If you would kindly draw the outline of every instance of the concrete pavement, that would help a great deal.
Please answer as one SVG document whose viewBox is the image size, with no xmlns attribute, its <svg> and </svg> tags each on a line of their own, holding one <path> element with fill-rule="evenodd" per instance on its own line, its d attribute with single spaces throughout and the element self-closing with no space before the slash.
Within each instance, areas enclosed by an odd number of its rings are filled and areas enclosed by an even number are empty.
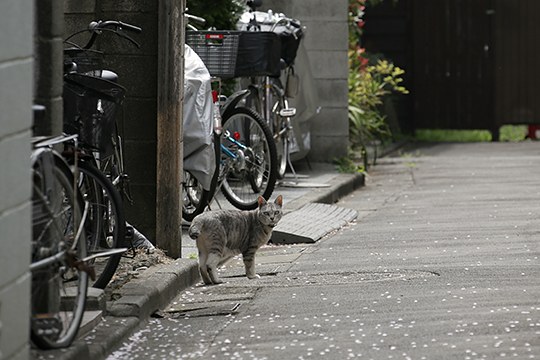
<svg viewBox="0 0 540 360">
<path fill-rule="evenodd" d="M 70 347 L 66 349 L 44 351 L 32 348 L 31 355 L 32 359 L 102 359 L 115 348 L 132 333 L 155 311 L 165 306 L 180 292 L 200 280 L 196 261 L 190 258 L 197 253 L 195 244 L 184 232 L 182 248 L 183 258 L 176 260 L 172 263 L 153 266 L 130 281 L 115 293 L 116 300 L 105 303 L 102 291 L 93 291 L 89 302 L 95 306 L 89 306 L 88 319 L 82 330 L 78 340 Z M 302 162 L 297 165 L 297 178 L 289 174 L 275 189 L 273 198 L 279 194 L 283 195 L 287 213 L 292 212 L 311 202 L 323 203 L 332 203 L 364 184 L 364 174 L 339 174 L 333 164 L 321 163 L 309 164 Z M 213 208 L 233 208 L 221 195 Z"/>
<path fill-rule="evenodd" d="M 368 174 L 365 186 L 341 198 L 337 205 L 357 211 L 359 219 L 355 223 L 331 234 L 316 243 L 265 247 L 257 256 L 257 271 L 262 278 L 250 281 L 244 278 L 241 260 L 232 261 L 220 272 L 226 283 L 218 286 L 203 286 L 199 283 L 158 301 L 145 310 L 144 305 L 159 294 L 159 278 L 175 283 L 175 266 L 147 271 L 151 279 L 131 286 L 135 294 L 124 316 L 109 317 L 74 346 L 84 358 L 132 359 L 136 358 L 267 359 L 337 359 L 354 358 L 377 359 L 496 359 L 501 358 L 532 359 L 540 357 L 540 246 L 538 242 L 540 202 L 540 142 L 519 143 L 437 144 L 404 149 L 404 154 L 383 158 Z M 42 359 L 53 355 L 74 358 L 75 349 L 64 352 L 39 353 Z M 159 307 L 158 319 L 146 317 Z M 197 264 L 187 260 L 189 269 Z"/>
<path fill-rule="evenodd" d="M 540 202 L 540 142 L 525 143 L 441 144 L 410 149 L 405 154 L 384 159 L 370 171 L 366 186 L 341 199 L 337 205 L 357 210 L 360 217 L 357 222 L 313 244 L 265 247 L 257 257 L 259 279 L 250 281 L 243 277 L 241 261 L 229 263 L 221 272 L 226 284 L 211 287 L 198 285 L 188 288 L 163 308 L 159 318 L 150 319 L 111 355 L 110 359 L 144 358 L 259 359 L 337 359 L 354 358 L 377 359 L 495 359 L 502 358 L 531 359 L 540 357 L 540 247 L 538 242 Z"/>
</svg>

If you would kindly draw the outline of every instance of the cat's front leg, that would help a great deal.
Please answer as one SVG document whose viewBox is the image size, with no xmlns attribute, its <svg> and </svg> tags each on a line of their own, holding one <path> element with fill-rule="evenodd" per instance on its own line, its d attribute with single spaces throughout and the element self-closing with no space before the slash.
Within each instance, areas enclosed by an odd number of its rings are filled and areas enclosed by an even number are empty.
<svg viewBox="0 0 540 360">
<path fill-rule="evenodd" d="M 243 259 L 246 273 L 246 277 L 250 279 L 256 279 L 261 277 L 255 272 L 255 262 L 253 257 L 246 259 L 245 255 Z"/>
</svg>

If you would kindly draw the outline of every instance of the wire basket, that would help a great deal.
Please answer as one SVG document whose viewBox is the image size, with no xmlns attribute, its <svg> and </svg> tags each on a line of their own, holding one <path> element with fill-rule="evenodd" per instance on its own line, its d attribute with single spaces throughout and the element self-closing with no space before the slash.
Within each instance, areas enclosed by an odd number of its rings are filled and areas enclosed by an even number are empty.
<svg viewBox="0 0 540 360">
<path fill-rule="evenodd" d="M 186 31 L 186 44 L 190 46 L 199 56 L 206 66 L 211 76 L 225 78 L 231 78 L 235 76 L 235 72 L 237 57 L 239 40 L 241 32 L 237 31 Z"/>
<path fill-rule="evenodd" d="M 90 49 L 70 48 L 68 49 L 64 49 L 64 64 L 68 66 L 72 63 L 76 63 L 76 73 L 82 73 L 93 76 L 100 77 L 102 74 L 104 55 L 102 52 Z"/>
<path fill-rule="evenodd" d="M 246 31 L 241 32 L 238 50 L 238 58 L 236 63 L 235 76 L 238 77 L 263 76 L 280 76 L 280 62 L 281 44 L 279 36 L 273 32 L 257 31 L 259 32 Z"/>
<path fill-rule="evenodd" d="M 125 88 L 113 82 L 101 78 L 82 74 L 72 73 L 64 76 L 64 132 L 68 134 L 78 134 L 81 146 L 99 151 L 103 155 L 110 155 L 113 151 L 112 136 L 114 130 L 116 110 L 122 103 L 125 96 Z"/>
</svg>

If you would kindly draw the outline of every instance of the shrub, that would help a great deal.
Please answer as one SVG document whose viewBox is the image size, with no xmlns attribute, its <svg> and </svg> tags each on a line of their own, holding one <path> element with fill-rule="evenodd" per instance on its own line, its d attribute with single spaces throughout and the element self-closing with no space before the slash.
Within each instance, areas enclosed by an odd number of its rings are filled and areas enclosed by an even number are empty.
<svg viewBox="0 0 540 360">
<path fill-rule="evenodd" d="M 367 164 L 365 153 L 367 144 L 374 140 L 385 140 L 391 138 L 391 132 L 382 109 L 384 99 L 393 93 L 408 94 L 407 89 L 402 86 L 404 71 L 389 61 L 376 56 L 369 56 L 361 46 L 361 39 L 364 22 L 363 18 L 366 5 L 372 6 L 383 0 L 349 0 L 349 76 L 348 80 L 349 92 L 349 107 L 350 143 L 353 150 L 358 149 L 363 153 L 366 166 Z"/>
</svg>

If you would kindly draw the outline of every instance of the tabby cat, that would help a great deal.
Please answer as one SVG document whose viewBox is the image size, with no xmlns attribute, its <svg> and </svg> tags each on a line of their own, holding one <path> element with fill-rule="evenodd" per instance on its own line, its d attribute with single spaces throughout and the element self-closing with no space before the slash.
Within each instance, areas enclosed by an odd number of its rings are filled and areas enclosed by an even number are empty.
<svg viewBox="0 0 540 360">
<path fill-rule="evenodd" d="M 204 283 L 208 285 L 222 283 L 217 274 L 217 268 L 235 255 L 242 254 L 247 278 L 252 279 L 260 277 L 255 273 L 255 252 L 269 241 L 272 231 L 282 216 L 282 198 L 280 194 L 274 202 L 267 202 L 263 197 L 259 196 L 258 201 L 258 209 L 250 211 L 228 210 L 222 210 L 205 212 L 199 215 L 193 220 L 189 229 L 189 236 L 196 240 L 199 256 L 199 270 Z"/>
</svg>

